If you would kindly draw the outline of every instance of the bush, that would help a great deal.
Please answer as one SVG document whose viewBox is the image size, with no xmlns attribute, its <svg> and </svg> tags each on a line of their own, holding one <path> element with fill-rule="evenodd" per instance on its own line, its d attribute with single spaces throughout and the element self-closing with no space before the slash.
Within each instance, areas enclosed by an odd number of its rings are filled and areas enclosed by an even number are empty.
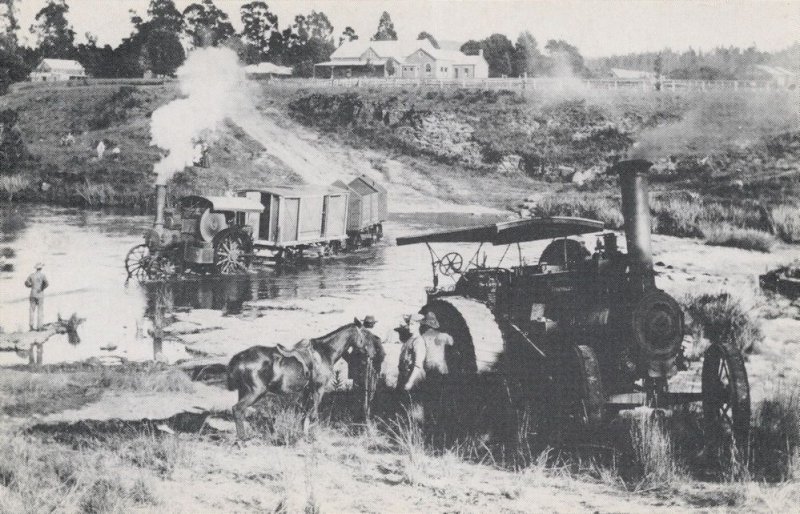
<svg viewBox="0 0 800 514">
<path fill-rule="evenodd" d="M 772 395 L 761 402 L 755 410 L 750 445 L 751 453 L 749 470 L 755 478 L 772 482 L 800 479 L 800 388 L 796 385 L 790 387 L 779 386 Z"/>
<path fill-rule="evenodd" d="M 776 231 L 777 236 L 786 243 L 796 243 L 800 242 L 800 207 L 793 205 L 789 205 L 783 204 L 772 209 L 772 216 Z"/>
<path fill-rule="evenodd" d="M 707 245 L 724 246 L 758 251 L 766 253 L 770 252 L 777 243 L 775 237 L 768 233 L 753 229 L 736 227 L 727 223 L 722 223 L 718 224 L 705 224 L 700 227 Z"/>
<path fill-rule="evenodd" d="M 682 300 L 685 310 L 690 317 L 689 324 L 690 329 L 699 337 L 705 337 L 713 343 L 726 344 L 731 344 L 745 352 L 752 351 L 763 338 L 760 328 L 750 313 L 746 311 L 741 302 L 735 299 L 727 292 L 717 294 L 703 294 L 696 296 L 688 295 Z"/>
<path fill-rule="evenodd" d="M 651 211 L 655 233 L 680 237 L 698 237 L 703 236 L 699 226 L 704 213 L 704 207 L 701 201 L 691 201 L 681 198 L 668 198 L 651 200 Z"/>
<path fill-rule="evenodd" d="M 598 220 L 604 222 L 607 229 L 619 229 L 624 226 L 624 222 L 619 204 L 615 201 L 604 197 L 584 197 L 560 195 L 551 195 L 541 199 L 534 208 L 532 214 L 536 216 L 572 216 Z"/>
<path fill-rule="evenodd" d="M 659 417 L 653 417 L 649 411 L 631 415 L 630 433 L 631 443 L 634 458 L 633 463 L 638 469 L 639 481 L 636 485 L 636 489 L 659 487 L 667 487 L 683 474 L 678 464 L 671 438 Z"/>
</svg>

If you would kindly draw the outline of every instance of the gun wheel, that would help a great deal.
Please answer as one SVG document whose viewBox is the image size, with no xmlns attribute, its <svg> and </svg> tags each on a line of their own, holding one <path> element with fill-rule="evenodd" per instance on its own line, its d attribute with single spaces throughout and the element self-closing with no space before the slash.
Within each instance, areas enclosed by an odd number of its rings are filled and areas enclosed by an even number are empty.
<svg viewBox="0 0 800 514">
<path fill-rule="evenodd" d="M 602 424 L 605 403 L 605 399 L 598 360 L 593 349 L 588 346 L 579 345 L 568 348 L 563 355 L 558 377 L 559 388 L 564 396 L 562 400 L 565 417 L 567 422 L 581 433 L 590 433 Z"/>
</svg>

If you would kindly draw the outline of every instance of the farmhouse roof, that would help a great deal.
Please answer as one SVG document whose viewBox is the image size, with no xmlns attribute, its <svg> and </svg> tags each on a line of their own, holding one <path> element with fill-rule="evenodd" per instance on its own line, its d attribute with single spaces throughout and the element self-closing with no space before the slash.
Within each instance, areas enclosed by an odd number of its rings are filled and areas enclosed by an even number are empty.
<svg viewBox="0 0 800 514">
<path fill-rule="evenodd" d="M 262 74 L 285 75 L 292 75 L 292 68 L 277 65 L 270 62 L 262 62 L 260 63 L 246 66 L 245 69 L 246 73 L 253 74 Z"/>
<path fill-rule="evenodd" d="M 58 72 L 81 73 L 85 73 L 84 67 L 78 62 L 74 60 L 58 59 L 44 58 L 35 71 L 49 71 Z"/>
<path fill-rule="evenodd" d="M 797 74 L 785 68 L 776 66 L 756 65 L 757 68 L 769 74 L 774 77 L 787 77 L 792 78 L 797 77 Z"/>
<path fill-rule="evenodd" d="M 408 56 L 418 50 L 421 49 L 433 55 L 436 50 L 428 40 L 404 40 L 374 41 L 360 40 L 345 42 L 331 55 L 331 60 L 346 59 L 359 59 L 367 50 L 372 49 L 380 58 L 393 58 L 401 63 Z"/>
<path fill-rule="evenodd" d="M 634 79 L 647 79 L 655 77 L 655 73 L 649 71 L 635 70 L 616 68 L 611 68 L 611 72 L 616 78 L 633 80 Z"/>
</svg>

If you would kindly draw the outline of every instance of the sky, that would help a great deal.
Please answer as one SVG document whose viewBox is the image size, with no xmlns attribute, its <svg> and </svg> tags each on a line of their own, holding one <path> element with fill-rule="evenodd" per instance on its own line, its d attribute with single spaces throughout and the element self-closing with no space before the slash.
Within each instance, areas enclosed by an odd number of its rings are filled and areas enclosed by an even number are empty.
<svg viewBox="0 0 800 514">
<path fill-rule="evenodd" d="M 549 39 L 564 39 L 578 47 L 584 56 L 595 57 L 645 51 L 656 51 L 668 47 L 674 50 L 703 49 L 732 45 L 743 47 L 755 45 L 761 50 L 771 51 L 784 49 L 800 39 L 800 0 L 469 0 L 266 0 L 272 11 L 278 15 L 281 30 L 291 23 L 295 14 L 323 11 L 328 17 L 339 35 L 346 26 L 352 26 L 363 39 L 374 34 L 382 11 L 389 11 L 400 38 L 414 38 L 423 30 L 432 33 L 437 39 L 462 42 L 471 39 L 482 39 L 495 32 L 505 33 L 513 42 L 521 31 L 529 30 L 542 45 Z M 116 45 L 131 32 L 130 9 L 145 15 L 149 0 L 66 0 L 70 8 L 69 19 L 81 42 L 88 31 L 98 37 L 99 44 Z M 17 0 L 22 39 L 30 44 L 34 43 L 28 29 L 47 0 Z M 239 7 L 248 0 L 215 0 L 215 4 L 228 13 L 235 27 L 240 28 Z M 176 6 L 181 10 L 193 2 L 189 0 L 175 0 Z"/>
</svg>

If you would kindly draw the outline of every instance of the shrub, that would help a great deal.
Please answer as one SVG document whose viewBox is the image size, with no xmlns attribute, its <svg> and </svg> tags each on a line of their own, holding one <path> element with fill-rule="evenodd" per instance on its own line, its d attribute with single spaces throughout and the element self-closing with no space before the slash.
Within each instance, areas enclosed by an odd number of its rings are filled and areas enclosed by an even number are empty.
<svg viewBox="0 0 800 514">
<path fill-rule="evenodd" d="M 753 250 L 767 253 L 771 251 L 777 242 L 774 236 L 768 233 L 753 229 L 747 228 L 741 228 L 725 223 L 718 224 L 704 224 L 700 227 L 707 245 L 723 246 L 739 248 L 749 250 Z"/>
<path fill-rule="evenodd" d="M 690 318 L 689 323 L 690 328 L 698 337 L 705 337 L 714 343 L 731 344 L 745 352 L 753 350 L 763 337 L 760 329 L 753 317 L 743 306 L 741 302 L 735 299 L 728 293 L 688 295 L 682 300 L 684 307 Z"/>
<path fill-rule="evenodd" d="M 584 197 L 565 195 L 551 195 L 541 199 L 532 211 L 535 216 L 572 216 L 593 219 L 603 221 L 608 229 L 618 229 L 623 227 L 624 222 L 619 204 L 613 200 L 602 197 Z"/>
<path fill-rule="evenodd" d="M 749 468 L 754 478 L 773 482 L 797 479 L 800 475 L 800 388 L 795 385 L 791 387 L 781 386 L 777 387 L 771 396 L 762 401 L 757 407 L 754 414 L 750 445 L 751 452 Z"/>
<path fill-rule="evenodd" d="M 681 198 L 668 198 L 664 199 L 654 199 L 651 203 L 651 211 L 654 227 L 654 232 L 661 234 L 682 237 L 698 237 L 702 236 L 699 224 L 704 214 L 704 207 L 702 202 L 689 200 Z"/>
<path fill-rule="evenodd" d="M 789 243 L 796 243 L 800 242 L 800 207 L 793 205 L 789 205 L 783 204 L 772 209 L 772 215 L 777 235 L 783 241 Z"/>
</svg>

